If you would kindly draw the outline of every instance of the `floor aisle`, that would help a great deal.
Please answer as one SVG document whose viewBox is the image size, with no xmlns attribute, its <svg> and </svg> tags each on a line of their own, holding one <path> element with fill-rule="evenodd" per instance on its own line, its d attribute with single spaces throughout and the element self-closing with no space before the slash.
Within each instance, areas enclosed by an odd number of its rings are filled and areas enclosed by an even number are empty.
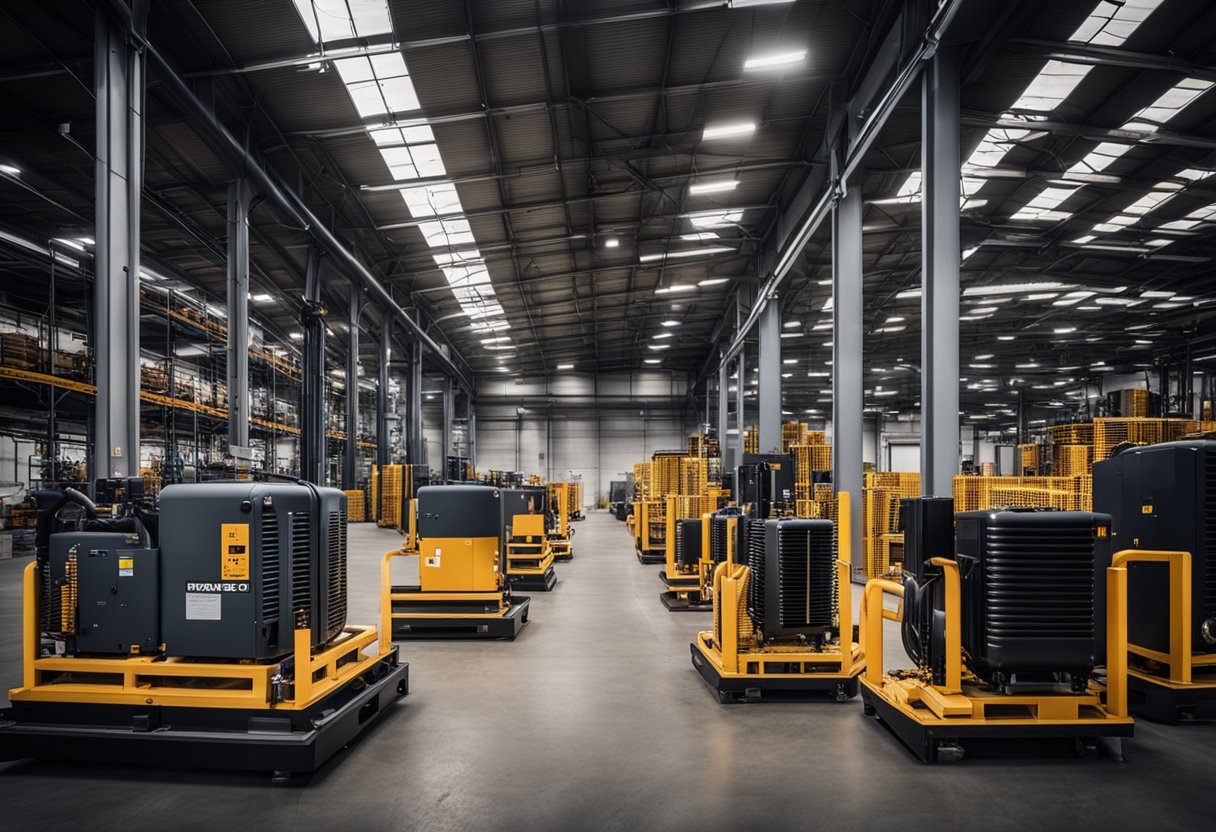
<svg viewBox="0 0 1216 832">
<path fill-rule="evenodd" d="M 658 566 L 639 566 L 624 524 L 597 511 L 575 527 L 575 561 L 557 565 L 559 582 L 553 593 L 533 593 L 531 622 L 516 642 L 407 643 L 401 652 L 411 665 L 411 693 L 378 727 L 316 774 L 307 788 L 274 788 L 263 775 L 20 762 L 0 765 L 0 816 L 4 829 L 172 830 L 241 828 L 255 831 L 353 829 L 549 830 L 568 829 L 848 829 L 895 822 L 907 829 L 980 826 L 988 830 L 1025 829 L 1025 807 L 1034 801 L 1044 828 L 1122 828 L 1163 821 L 1166 828 L 1201 828 L 1210 825 L 1211 750 L 1216 744 L 1216 726 L 1137 726 L 1137 738 L 1125 744 L 1126 762 L 1033 761 L 1005 762 L 969 760 L 952 767 L 921 766 L 883 728 L 862 716 L 860 702 L 720 706 L 690 664 L 688 643 L 694 631 L 709 626 L 709 614 L 671 614 L 659 602 Z M 380 555 L 399 541 L 396 535 L 367 525 L 351 526 L 350 622 L 375 623 Z M 0 687 L 20 682 L 19 572 L 28 560 L 0 561 Z"/>
</svg>

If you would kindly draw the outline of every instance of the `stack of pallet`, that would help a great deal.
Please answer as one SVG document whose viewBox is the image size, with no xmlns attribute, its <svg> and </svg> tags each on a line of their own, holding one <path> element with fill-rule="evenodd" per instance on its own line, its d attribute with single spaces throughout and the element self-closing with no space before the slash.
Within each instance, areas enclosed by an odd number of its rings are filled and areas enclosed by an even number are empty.
<svg viewBox="0 0 1216 832">
<path fill-rule="evenodd" d="M 6 366 L 17 369 L 36 370 L 41 358 L 41 350 L 37 339 L 26 334 L 18 332 L 5 332 L 0 335 L 0 360 Z"/>
<path fill-rule="evenodd" d="M 366 513 L 365 496 L 363 490 L 347 490 L 343 492 L 347 495 L 347 516 L 349 522 L 365 522 L 366 518 Z"/>
<path fill-rule="evenodd" d="M 867 472 L 865 476 L 862 503 L 862 525 L 863 531 L 864 571 L 867 578 L 887 576 L 902 563 L 903 534 L 899 528 L 899 508 L 901 500 L 919 496 L 921 491 L 920 474 L 911 472 Z"/>
<path fill-rule="evenodd" d="M 396 464 L 391 464 L 383 467 L 379 477 L 380 501 L 380 509 L 378 519 L 378 526 L 397 529 L 401 528 L 401 513 L 403 488 L 402 465 Z"/>
</svg>

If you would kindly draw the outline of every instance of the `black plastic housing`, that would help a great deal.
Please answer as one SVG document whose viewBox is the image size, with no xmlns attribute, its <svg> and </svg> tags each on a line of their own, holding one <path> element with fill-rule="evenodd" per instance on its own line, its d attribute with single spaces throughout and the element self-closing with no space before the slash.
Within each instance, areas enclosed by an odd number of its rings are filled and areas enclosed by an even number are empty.
<svg viewBox="0 0 1216 832">
<path fill-rule="evenodd" d="M 1105 572 L 1111 561 L 1110 517 L 1102 514 L 1045 510 L 997 510 L 959 513 L 956 517 L 956 553 L 961 581 L 962 646 L 967 665 L 980 679 L 998 684 L 1014 674 L 1032 678 L 1064 673 L 1083 680 L 1105 657 Z"/>
<path fill-rule="evenodd" d="M 1130 448 L 1093 466 L 1093 503 L 1095 511 L 1105 512 L 1112 518 L 1115 551 L 1129 548 L 1188 551 L 1191 555 L 1192 648 L 1195 652 L 1216 653 L 1216 440 L 1189 440 Z M 1163 652 L 1169 651 L 1169 620 L 1168 565 L 1163 563 L 1132 563 L 1129 568 L 1128 593 L 1129 642 Z"/>
<path fill-rule="evenodd" d="M 750 570 L 748 612 L 754 624 L 766 637 L 823 635 L 830 632 L 835 620 L 837 591 L 836 552 L 834 524 L 828 520 L 806 519 L 770 519 L 748 521 L 748 563 Z"/>
</svg>

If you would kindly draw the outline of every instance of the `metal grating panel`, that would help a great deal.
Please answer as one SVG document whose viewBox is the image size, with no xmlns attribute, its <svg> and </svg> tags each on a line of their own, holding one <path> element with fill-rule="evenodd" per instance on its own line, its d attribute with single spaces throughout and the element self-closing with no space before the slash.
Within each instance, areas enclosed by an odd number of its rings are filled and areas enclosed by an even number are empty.
<svg viewBox="0 0 1216 832">
<path fill-rule="evenodd" d="M 778 575 L 780 604 L 779 623 L 782 628 L 819 627 L 830 627 L 833 623 L 835 608 L 835 548 L 833 539 L 834 531 L 807 528 L 783 523 L 778 530 Z"/>
<path fill-rule="evenodd" d="M 1203 503 L 1204 543 L 1203 549 L 1204 619 L 1216 618 L 1216 454 L 1210 451 L 1203 454 L 1204 463 L 1205 493 Z"/>
<path fill-rule="evenodd" d="M 763 626 L 765 607 L 764 595 L 765 579 L 765 520 L 747 522 L 747 563 L 749 567 L 750 577 L 748 587 L 746 608 L 749 616 L 759 626 Z"/>
<path fill-rule="evenodd" d="M 292 594 L 291 599 L 293 611 L 306 610 L 311 616 L 312 583 L 311 540 L 311 518 L 308 512 L 292 512 L 291 516 L 291 580 Z"/>
<path fill-rule="evenodd" d="M 343 512 L 331 513 L 329 518 L 328 563 L 327 575 L 328 583 L 327 626 L 331 632 L 344 626 L 346 618 L 347 590 L 347 514 Z"/>
<path fill-rule="evenodd" d="M 984 564 L 985 626 L 988 642 L 993 645 L 1014 644 L 1020 639 L 1086 639 L 1094 637 L 1094 535 L 1091 522 L 1074 526 L 1048 525 L 1038 528 L 1021 525 L 1011 527 L 994 524 L 987 528 Z"/>
<path fill-rule="evenodd" d="M 277 512 L 272 509 L 263 512 L 261 520 L 260 540 L 261 550 L 261 576 L 262 622 L 266 624 L 276 623 L 279 619 L 280 613 L 281 585 L 281 543 Z"/>
</svg>

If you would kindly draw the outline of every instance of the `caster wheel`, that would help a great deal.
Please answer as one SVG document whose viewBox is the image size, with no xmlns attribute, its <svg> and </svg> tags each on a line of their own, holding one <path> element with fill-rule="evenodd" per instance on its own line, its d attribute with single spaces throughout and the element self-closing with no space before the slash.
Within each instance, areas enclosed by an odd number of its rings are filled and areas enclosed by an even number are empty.
<svg viewBox="0 0 1216 832">
<path fill-rule="evenodd" d="M 1097 739 L 1093 737 L 1078 737 L 1075 741 L 1076 750 L 1079 757 L 1084 760 L 1096 760 L 1098 757 L 1098 746 Z"/>
<path fill-rule="evenodd" d="M 934 761 L 940 763 L 954 763 L 963 759 L 964 755 L 964 749 L 960 746 L 952 742 L 944 741 L 939 744 L 935 750 Z"/>
<path fill-rule="evenodd" d="M 867 703 L 863 705 L 863 712 L 865 716 L 874 717 L 877 715 L 876 710 L 873 705 Z"/>
</svg>

